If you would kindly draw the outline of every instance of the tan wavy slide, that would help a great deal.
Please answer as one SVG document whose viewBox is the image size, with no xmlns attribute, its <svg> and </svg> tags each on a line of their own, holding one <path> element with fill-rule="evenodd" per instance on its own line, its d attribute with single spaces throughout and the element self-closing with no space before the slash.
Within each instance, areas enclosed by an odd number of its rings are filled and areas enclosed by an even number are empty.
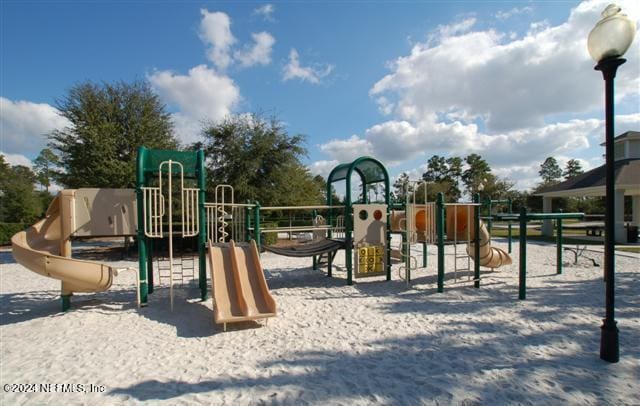
<svg viewBox="0 0 640 406">
<path fill-rule="evenodd" d="M 494 269 L 495 268 L 512 264 L 512 259 L 507 252 L 497 247 L 491 247 L 490 235 L 485 224 L 481 220 L 480 225 L 479 239 L 480 241 L 480 250 L 479 254 L 480 260 L 480 265 L 486 267 Z M 470 257 L 475 260 L 474 244 L 468 244 L 467 248 L 467 252 Z"/>
<path fill-rule="evenodd" d="M 61 205 L 72 203 L 72 199 L 67 195 L 61 193 L 51 203 L 46 213 L 46 217 L 26 230 L 16 233 L 11 239 L 14 258 L 17 262 L 36 273 L 62 281 L 62 295 L 69 295 L 75 292 L 97 292 L 109 289 L 113 281 L 115 269 L 104 264 L 70 258 L 71 248 L 69 240 L 70 232 L 62 218 Z"/>
<path fill-rule="evenodd" d="M 209 259 L 211 272 L 214 312 L 214 323 L 223 324 L 226 332 L 226 324 L 251 320 L 264 319 L 276 316 L 276 305 L 267 285 L 259 258 L 257 247 L 253 240 L 250 244 L 236 245 L 233 240 L 226 244 L 215 245 L 209 244 Z"/>
</svg>

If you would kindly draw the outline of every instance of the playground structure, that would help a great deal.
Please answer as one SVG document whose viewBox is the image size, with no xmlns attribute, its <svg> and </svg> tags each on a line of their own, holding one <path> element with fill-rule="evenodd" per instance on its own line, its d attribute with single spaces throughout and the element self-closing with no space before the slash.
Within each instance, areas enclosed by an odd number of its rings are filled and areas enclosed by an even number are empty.
<svg viewBox="0 0 640 406">
<path fill-rule="evenodd" d="M 216 185 L 212 204 L 205 201 L 204 153 L 153 150 L 140 147 L 138 155 L 136 189 L 90 189 L 64 190 L 52 201 L 45 218 L 27 230 L 12 236 L 14 258 L 35 273 L 61 280 L 62 311 L 69 309 L 71 295 L 75 292 L 98 292 L 108 290 L 118 272 L 132 268 L 117 269 L 102 263 L 71 259 L 71 239 L 78 237 L 137 236 L 140 267 L 136 270 L 137 302 L 144 307 L 154 289 L 153 248 L 156 240 L 165 239 L 168 243 L 169 298 L 173 310 L 173 238 L 196 238 L 198 249 L 198 285 L 202 301 L 207 299 L 207 252 L 211 275 L 211 289 L 214 306 L 214 321 L 226 327 L 227 323 L 268 318 L 276 315 L 276 304 L 269 291 L 260 261 L 261 248 L 283 255 L 313 258 L 314 270 L 325 257 L 328 276 L 332 276 L 333 261 L 336 251 L 344 248 L 347 285 L 353 284 L 353 279 L 380 276 L 391 279 L 391 233 L 402 234 L 402 246 L 395 253 L 402 261 L 403 278 L 410 284 L 412 269 L 418 269 L 418 258 L 411 256 L 411 244 L 421 243 L 423 247 L 422 266 L 427 267 L 427 244 L 436 244 L 438 249 L 438 292 L 443 292 L 445 265 L 444 243 L 454 246 L 454 280 L 460 270 L 471 271 L 470 260 L 474 261 L 473 276 L 466 279 L 479 288 L 481 266 L 494 269 L 512 263 L 508 253 L 491 245 L 489 228 L 493 219 L 509 221 L 520 221 L 520 300 L 526 297 L 526 221 L 533 219 L 554 219 L 559 222 L 558 243 L 558 274 L 561 270 L 562 235 L 561 220 L 568 218 L 581 218 L 581 213 L 549 214 L 521 213 L 518 217 L 511 212 L 511 202 L 489 200 L 483 206 L 477 194 L 472 203 L 445 203 L 441 192 L 435 202 L 427 202 L 425 183 L 423 203 L 417 203 L 417 193 L 408 194 L 404 204 L 390 204 L 388 171 L 380 162 L 370 157 L 361 157 L 350 163 L 338 165 L 328 176 L 326 205 L 261 207 L 259 203 L 235 203 L 233 187 L 226 185 Z M 311 226 L 261 227 L 261 217 L 268 212 L 311 211 L 313 222 Z M 289 233 L 300 232 L 313 234 L 313 241 L 289 247 L 275 247 L 262 244 L 263 233 Z M 371 202 L 367 192 L 368 186 L 383 182 L 385 192 L 381 202 Z M 508 203 L 508 212 L 481 217 L 482 207 Z M 334 183 L 345 182 L 344 205 L 333 205 Z M 356 201 L 352 196 L 352 177 L 360 177 L 362 194 Z M 457 252 L 459 244 L 467 247 L 463 255 Z M 459 260 L 466 260 L 466 265 L 459 266 Z"/>
<path fill-rule="evenodd" d="M 335 167 L 328 176 L 326 194 L 329 208 L 327 221 L 330 225 L 334 219 L 333 196 L 333 188 L 334 184 L 341 181 L 345 181 L 344 208 L 344 233 L 345 265 L 347 272 L 347 284 L 351 285 L 353 281 L 353 263 L 357 263 L 355 278 L 385 275 L 387 280 L 391 280 L 391 261 L 390 248 L 391 236 L 389 227 L 390 219 L 390 185 L 388 173 L 384 165 L 372 157 L 360 157 L 350 163 L 341 164 Z M 376 185 L 383 182 L 384 190 L 384 198 L 383 203 L 371 204 L 367 191 L 369 186 Z M 361 202 L 354 204 L 352 196 L 352 174 L 359 177 L 362 190 Z M 328 275 L 331 276 L 333 258 L 329 255 L 328 264 Z M 328 229 L 328 237 L 332 238 L 332 230 Z"/>
<path fill-rule="evenodd" d="M 51 203 L 46 213 L 46 217 L 26 230 L 16 233 L 11 239 L 14 258 L 19 263 L 32 271 L 61 281 L 61 299 L 63 312 L 70 308 L 70 299 L 74 292 L 101 292 L 110 288 L 117 273 L 127 269 L 120 269 L 96 262 L 75 259 L 71 258 L 71 238 L 79 237 L 134 236 L 136 228 L 136 204 L 134 191 L 130 189 L 78 189 L 76 190 L 63 190 Z"/>
<path fill-rule="evenodd" d="M 138 287 L 141 305 L 146 305 L 148 301 L 148 294 L 154 290 L 152 248 L 154 239 L 168 238 L 170 294 L 171 309 L 173 309 L 173 244 L 174 234 L 182 237 L 198 237 L 199 267 L 198 281 L 202 300 L 207 297 L 205 244 L 207 240 L 206 227 L 200 227 L 200 219 L 204 217 L 205 174 L 204 167 L 204 151 L 188 152 L 157 150 L 140 147 L 138 151 L 136 173 L 136 185 L 137 211 L 139 222 L 137 233 L 139 256 L 139 280 Z M 174 210 L 180 213 L 181 220 L 176 231 L 174 220 Z M 179 176 L 179 187 L 174 190 L 173 184 L 175 175 Z"/>
<path fill-rule="evenodd" d="M 418 258 L 411 255 L 411 244 L 422 243 L 422 268 L 427 267 L 427 244 L 436 244 L 438 248 L 438 291 L 442 293 L 444 286 L 445 258 L 444 248 L 445 244 L 453 245 L 454 269 L 454 282 L 458 282 L 458 273 L 471 271 L 471 260 L 474 260 L 473 277 L 469 276 L 466 282 L 474 280 L 474 287 L 479 287 L 480 273 L 480 266 L 494 269 L 511 264 L 512 260 L 508 253 L 499 248 L 491 246 L 491 238 L 486 226 L 480 218 L 480 210 L 482 206 L 479 202 L 479 195 L 474 197 L 474 202 L 466 203 L 444 203 L 444 196 L 440 193 L 436 202 L 427 202 L 427 183 L 423 181 L 409 181 L 404 186 L 405 203 L 394 204 L 391 216 L 391 232 L 402 235 L 402 244 L 400 249 L 392 250 L 392 256 L 403 263 L 399 269 L 399 273 L 409 284 L 411 279 L 411 271 L 418 268 Z M 466 244 L 466 251 L 462 253 L 457 252 L 460 243 Z M 420 193 L 421 200 L 419 204 L 417 198 Z M 491 215 L 484 218 L 491 221 Z M 509 248 L 511 242 L 509 237 Z"/>
</svg>

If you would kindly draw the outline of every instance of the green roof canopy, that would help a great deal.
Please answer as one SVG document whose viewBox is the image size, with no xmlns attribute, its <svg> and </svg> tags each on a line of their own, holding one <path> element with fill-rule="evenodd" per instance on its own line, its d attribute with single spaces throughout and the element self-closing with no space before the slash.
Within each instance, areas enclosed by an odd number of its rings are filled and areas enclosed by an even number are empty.
<svg viewBox="0 0 640 406">
<path fill-rule="evenodd" d="M 140 174 L 145 173 L 157 174 L 161 163 L 170 160 L 182 164 L 185 177 L 190 177 L 194 178 L 198 176 L 200 165 L 199 159 L 204 161 L 204 156 L 202 151 L 179 151 L 169 150 L 149 149 L 141 146 L 138 151 L 138 170 Z M 179 171 L 178 166 L 174 166 L 171 171 L 175 173 Z"/>
<path fill-rule="evenodd" d="M 327 181 L 327 187 L 328 191 L 327 195 L 328 203 L 331 204 L 331 187 L 332 183 L 345 179 L 347 183 L 346 198 L 349 205 L 351 202 L 351 176 L 355 171 L 360 177 L 363 185 L 368 185 L 381 182 L 384 182 L 385 188 L 385 203 L 389 204 L 389 180 L 388 173 L 384 165 L 376 159 L 371 157 L 363 156 L 350 163 L 341 164 L 335 167 L 331 172 Z"/>
</svg>

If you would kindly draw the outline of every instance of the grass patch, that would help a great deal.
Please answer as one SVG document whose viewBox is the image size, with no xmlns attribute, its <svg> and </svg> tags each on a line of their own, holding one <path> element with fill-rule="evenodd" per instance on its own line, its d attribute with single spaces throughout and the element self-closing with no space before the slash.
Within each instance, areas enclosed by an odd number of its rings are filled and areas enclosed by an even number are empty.
<svg viewBox="0 0 640 406">
<path fill-rule="evenodd" d="M 640 253 L 640 247 L 636 246 L 632 246 L 634 247 L 618 247 L 617 246 L 616 251 L 630 252 L 633 253 Z"/>
</svg>

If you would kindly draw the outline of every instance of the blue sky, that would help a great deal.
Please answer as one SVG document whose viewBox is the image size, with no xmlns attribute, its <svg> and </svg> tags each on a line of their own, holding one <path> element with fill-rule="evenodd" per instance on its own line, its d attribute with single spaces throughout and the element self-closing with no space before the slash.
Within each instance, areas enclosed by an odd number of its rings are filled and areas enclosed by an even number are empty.
<svg viewBox="0 0 640 406">
<path fill-rule="evenodd" d="M 56 113 L 55 103 L 72 85 L 84 81 L 148 80 L 173 114 L 178 137 L 185 143 L 197 140 L 201 120 L 219 120 L 227 114 L 258 112 L 277 115 L 287 126 L 288 132 L 306 134 L 309 156 L 305 162 L 313 173 L 326 174 L 335 165 L 362 155 L 373 155 L 385 163 L 394 177 L 404 170 L 418 178 L 431 155 L 463 156 L 476 151 L 488 160 L 497 174 L 517 182 L 518 189 L 535 185 L 540 162 L 553 155 L 562 163 L 578 157 L 586 169 L 602 164 L 602 80 L 586 50 L 586 38 L 607 3 L 602 1 L 504 2 L 459 1 L 449 2 L 158 2 L 2 1 L 1 6 L 1 150 L 12 163 L 28 163 L 46 143 L 43 134 L 67 124 Z M 617 78 L 617 133 L 630 129 L 640 130 L 640 50 L 637 37 Z M 618 2 L 634 22 L 640 15 L 640 7 L 633 1 Z"/>
</svg>

